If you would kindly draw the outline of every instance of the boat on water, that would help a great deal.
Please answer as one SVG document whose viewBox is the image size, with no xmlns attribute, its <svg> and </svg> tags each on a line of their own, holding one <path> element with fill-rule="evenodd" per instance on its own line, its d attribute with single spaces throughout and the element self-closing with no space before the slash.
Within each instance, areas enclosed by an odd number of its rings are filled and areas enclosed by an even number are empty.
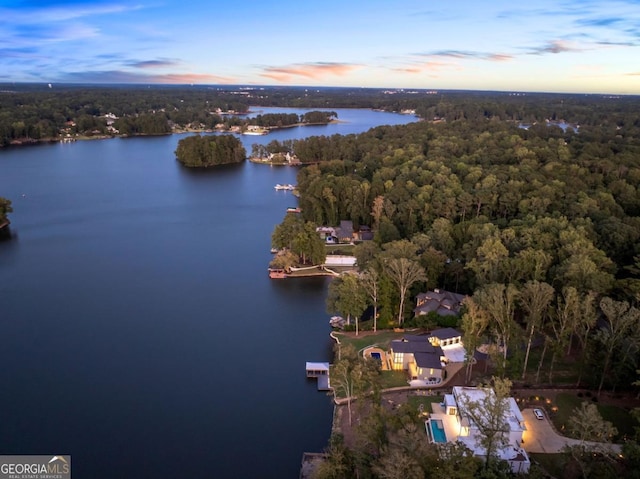
<svg viewBox="0 0 640 479">
<path fill-rule="evenodd" d="M 282 184 L 277 184 L 273 187 L 277 190 L 282 190 L 291 191 L 295 189 L 295 186 L 291 184 L 287 184 L 281 185 Z"/>
<path fill-rule="evenodd" d="M 256 135 L 254 136 L 260 135 L 264 135 L 268 134 L 269 131 L 267 129 L 256 127 L 252 127 L 250 126 L 247 130 L 243 131 L 242 134 L 247 135 Z"/>
<path fill-rule="evenodd" d="M 269 278 L 274 279 L 282 279 L 286 278 L 286 273 L 284 269 L 276 268 L 269 268 Z"/>
<path fill-rule="evenodd" d="M 287 213 L 301 213 L 301 208 L 297 207 L 290 207 L 286 209 Z"/>
<path fill-rule="evenodd" d="M 346 321 L 343 317 L 339 316 L 332 316 L 329 322 L 331 326 L 331 327 L 336 328 L 343 329 L 346 323 Z"/>
</svg>

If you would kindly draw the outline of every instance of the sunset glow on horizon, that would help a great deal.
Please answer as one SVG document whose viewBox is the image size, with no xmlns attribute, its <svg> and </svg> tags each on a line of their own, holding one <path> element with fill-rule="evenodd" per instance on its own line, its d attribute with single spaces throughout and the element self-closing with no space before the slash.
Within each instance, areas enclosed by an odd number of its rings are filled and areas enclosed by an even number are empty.
<svg viewBox="0 0 640 479">
<path fill-rule="evenodd" d="M 193 1 L 186 3 L 142 0 L 138 3 L 74 0 L 0 0 L 0 82 L 182 84 L 221 84 L 325 86 L 640 94 L 640 0 L 593 1 L 589 0 L 544 1 L 524 4 L 503 1 L 477 2 L 462 0 L 436 3 L 413 0 L 352 2 L 295 2 L 287 0 L 242 3 Z"/>
</svg>

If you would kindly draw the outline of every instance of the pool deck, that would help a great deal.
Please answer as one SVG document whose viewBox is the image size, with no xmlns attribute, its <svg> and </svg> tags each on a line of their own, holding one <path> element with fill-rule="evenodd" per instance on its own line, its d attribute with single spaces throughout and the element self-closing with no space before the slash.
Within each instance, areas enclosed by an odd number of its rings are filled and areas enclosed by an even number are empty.
<svg viewBox="0 0 640 479">
<path fill-rule="evenodd" d="M 372 353 L 378 353 L 380 357 L 381 368 L 383 371 L 390 370 L 391 368 L 389 363 L 390 361 L 385 351 L 380 348 L 376 347 L 367 347 L 361 352 L 366 359 L 368 357 L 373 359 Z"/>
<path fill-rule="evenodd" d="M 454 441 L 458 438 L 459 432 L 457 425 L 456 416 L 447 415 L 444 409 L 440 403 L 432 403 L 431 406 L 433 412 L 430 415 L 430 419 L 436 420 L 440 420 L 443 426 L 445 434 L 447 441 Z"/>
</svg>

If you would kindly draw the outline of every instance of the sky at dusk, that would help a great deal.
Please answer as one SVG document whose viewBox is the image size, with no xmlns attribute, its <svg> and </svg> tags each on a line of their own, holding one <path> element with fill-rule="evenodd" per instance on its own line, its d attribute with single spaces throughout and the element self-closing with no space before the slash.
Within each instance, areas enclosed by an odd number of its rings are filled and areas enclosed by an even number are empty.
<svg viewBox="0 0 640 479">
<path fill-rule="evenodd" d="M 91 83 L 143 83 L 344 86 L 369 87 L 640 94 L 640 0 L 540 0 L 529 2 L 470 0 L 433 1 L 429 0 L 264 0 L 260 1 L 170 0 L 89 1 L 77 0 L 0 0 L 0 82 Z"/>
</svg>

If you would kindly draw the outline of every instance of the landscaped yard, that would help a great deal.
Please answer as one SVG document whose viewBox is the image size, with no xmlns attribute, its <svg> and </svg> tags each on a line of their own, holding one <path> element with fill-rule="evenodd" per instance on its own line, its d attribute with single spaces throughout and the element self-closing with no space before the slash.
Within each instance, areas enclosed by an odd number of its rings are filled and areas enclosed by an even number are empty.
<svg viewBox="0 0 640 479">
<path fill-rule="evenodd" d="M 381 371 L 381 385 L 383 389 L 398 387 L 408 386 L 407 373 L 404 371 Z"/>
<path fill-rule="evenodd" d="M 338 332 L 334 333 L 339 339 L 342 345 L 352 344 L 357 351 L 360 351 L 369 346 L 375 345 L 384 350 L 388 349 L 391 340 L 401 338 L 405 333 L 395 332 L 391 330 L 384 330 L 376 333 L 368 332 L 364 332 L 357 336 L 353 333 L 342 333 Z"/>
<path fill-rule="evenodd" d="M 326 253 L 330 255 L 352 255 L 354 250 L 355 246 L 354 244 L 326 244 Z"/>
<path fill-rule="evenodd" d="M 556 397 L 553 406 L 557 407 L 557 411 L 553 411 L 550 416 L 557 430 L 562 432 L 562 434 L 569 436 L 568 426 L 570 418 L 575 408 L 579 407 L 583 401 L 592 402 L 592 395 L 580 397 L 576 394 L 564 393 L 559 393 Z M 611 422 L 618 430 L 618 434 L 615 439 L 616 443 L 626 436 L 631 438 L 634 434 L 634 427 L 638 425 L 629 412 L 620 407 L 609 405 L 597 404 L 599 412 L 604 419 Z"/>
<path fill-rule="evenodd" d="M 431 405 L 433 403 L 440 403 L 444 400 L 442 395 L 433 394 L 434 395 L 422 395 L 408 396 L 407 403 L 412 410 L 417 410 L 422 404 L 423 411 L 428 413 L 432 412 Z"/>
</svg>

